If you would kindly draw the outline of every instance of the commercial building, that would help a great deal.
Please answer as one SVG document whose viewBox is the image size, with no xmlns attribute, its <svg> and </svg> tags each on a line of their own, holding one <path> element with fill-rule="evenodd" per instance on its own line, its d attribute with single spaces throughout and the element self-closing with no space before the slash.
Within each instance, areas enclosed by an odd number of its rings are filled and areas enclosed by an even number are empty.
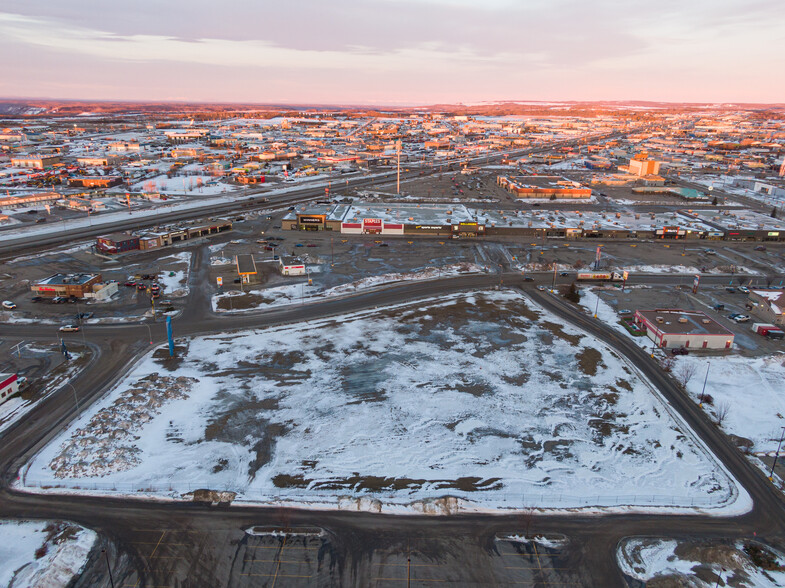
<svg viewBox="0 0 785 588">
<path fill-rule="evenodd" d="M 306 267 L 304 262 L 298 257 L 286 256 L 281 256 L 279 259 L 279 268 L 282 275 L 287 276 L 300 276 L 306 274 Z"/>
<path fill-rule="evenodd" d="M 31 285 L 31 290 L 35 295 L 52 298 L 57 296 L 62 297 L 84 298 L 86 293 L 92 293 L 94 286 L 102 281 L 101 274 L 63 274 L 57 273 Z"/>
<path fill-rule="evenodd" d="M 122 177 L 118 176 L 83 176 L 81 177 L 74 177 L 68 179 L 69 186 L 73 187 L 96 188 L 106 188 L 118 185 L 122 183 Z"/>
<path fill-rule="evenodd" d="M 0 405 L 6 401 L 12 396 L 18 392 L 18 379 L 17 374 L 4 373 L 0 373 Z"/>
<path fill-rule="evenodd" d="M 140 238 L 129 233 L 114 233 L 109 235 L 98 237 L 96 241 L 96 248 L 103 253 L 115 254 L 127 251 L 140 249 Z"/>
<path fill-rule="evenodd" d="M 751 301 L 757 303 L 754 309 L 755 314 L 762 316 L 768 321 L 776 325 L 785 325 L 785 291 L 770 289 L 756 289 L 749 292 L 748 297 Z"/>
<path fill-rule="evenodd" d="M 514 177 L 498 176 L 497 181 L 498 185 L 520 198 L 533 199 L 587 199 L 591 197 L 592 191 L 579 183 L 560 176 L 518 176 Z"/>
<path fill-rule="evenodd" d="M 634 317 L 636 323 L 658 347 L 665 348 L 731 349 L 735 335 L 701 311 L 674 309 L 657 309 L 655 310 L 636 310 Z"/>
<path fill-rule="evenodd" d="M 660 168 L 660 162 L 654 160 L 642 158 L 643 159 L 634 158 L 630 160 L 629 169 L 630 174 L 638 176 L 658 175 Z"/>
<path fill-rule="evenodd" d="M 34 169 L 44 169 L 61 162 L 61 157 L 53 155 L 24 155 L 26 156 L 11 157 L 11 165 L 15 167 Z"/>
<path fill-rule="evenodd" d="M 38 205 L 44 205 L 53 203 L 62 198 L 62 196 L 55 192 L 47 192 L 45 193 L 39 193 L 20 196 L 14 196 L 0 197 L 0 208 L 14 208 Z"/>
</svg>

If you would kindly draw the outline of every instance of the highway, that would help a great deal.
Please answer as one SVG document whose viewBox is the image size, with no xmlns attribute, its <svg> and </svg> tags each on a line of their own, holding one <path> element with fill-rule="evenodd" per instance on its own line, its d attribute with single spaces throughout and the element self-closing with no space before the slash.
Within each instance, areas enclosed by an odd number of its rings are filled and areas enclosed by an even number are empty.
<svg viewBox="0 0 785 588">
<path fill-rule="evenodd" d="M 518 274 L 504 274 L 504 286 L 519 288 L 538 304 L 606 342 L 636 365 L 755 499 L 754 511 L 740 517 L 728 518 L 699 515 L 653 515 L 615 514 L 598 517 L 577 512 L 555 516 L 533 515 L 531 532 L 564 534 L 569 537 L 571 548 L 553 557 L 559 568 L 534 569 L 506 582 L 510 571 L 495 535 L 521 532 L 522 517 L 517 515 L 395 516 L 369 513 L 242 506 L 220 509 L 191 504 L 74 495 L 28 494 L 8 489 L 21 465 L 75 416 L 76 411 L 70 387 L 60 389 L 4 435 L 0 453 L 2 480 L 0 511 L 4 517 L 65 518 L 99 530 L 111 557 L 116 586 L 273 586 L 260 559 L 248 557 L 258 546 L 241 530 L 255 525 L 320 527 L 326 534 L 318 549 L 323 566 L 303 561 L 298 564 L 310 574 L 289 574 L 285 586 L 383 586 L 377 562 L 411 559 L 413 554 L 423 562 L 413 585 L 427 585 L 438 580 L 457 586 L 513 585 L 524 577 L 534 585 L 624 586 L 614 558 L 618 540 L 629 535 L 662 535 L 670 537 L 749 537 L 754 533 L 763 540 L 781 540 L 784 521 L 781 496 L 689 399 L 683 395 L 647 353 L 600 322 L 551 293 L 536 290 L 536 283 L 550 283 L 551 273 L 536 275 L 536 282 L 524 282 Z M 347 297 L 237 316 L 218 316 L 210 312 L 204 288 L 192 288 L 186 313 L 175 322 L 176 336 L 247 329 L 303 321 L 466 290 L 494 288 L 499 282 L 499 274 L 484 274 L 396 285 Z M 127 372 L 134 359 L 149 349 L 144 326 L 138 325 L 91 325 L 84 331 L 95 352 L 89 365 L 72 383 L 83 395 L 80 400 L 83 412 Z M 109 586 L 109 579 L 102 561 L 95 560 L 77 586 Z M 52 325 L 19 325 L 19 337 L 52 340 Z M 666 284 L 673 276 L 649 276 L 634 278 Z M 156 344 L 164 341 L 163 326 L 152 326 Z M 204 263 L 195 255 L 193 281 L 202 280 L 197 271 Z M 396 575 L 390 585 L 403 585 Z M 239 566 L 237 557 L 252 563 Z M 156 542 L 165 555 L 152 549 Z"/>
</svg>

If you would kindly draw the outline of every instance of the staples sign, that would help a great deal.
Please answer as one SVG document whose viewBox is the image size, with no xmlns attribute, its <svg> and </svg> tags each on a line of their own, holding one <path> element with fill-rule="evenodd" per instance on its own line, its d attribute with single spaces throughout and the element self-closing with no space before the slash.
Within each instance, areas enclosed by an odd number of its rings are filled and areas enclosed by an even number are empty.
<svg viewBox="0 0 785 588">
<path fill-rule="evenodd" d="M 381 228 L 382 226 L 382 219 L 378 219 L 372 218 L 368 219 L 367 217 L 367 219 L 363 219 L 363 225 L 366 226 L 377 227 Z"/>
</svg>

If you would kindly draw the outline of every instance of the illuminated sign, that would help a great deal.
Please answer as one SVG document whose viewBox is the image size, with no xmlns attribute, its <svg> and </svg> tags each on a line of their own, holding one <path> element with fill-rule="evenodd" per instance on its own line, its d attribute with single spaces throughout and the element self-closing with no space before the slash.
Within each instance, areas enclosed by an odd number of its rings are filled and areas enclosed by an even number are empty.
<svg viewBox="0 0 785 588">
<path fill-rule="evenodd" d="M 429 230 L 441 230 L 445 227 L 441 226 L 434 226 L 422 225 L 418 225 L 414 228 L 418 229 Z"/>
<path fill-rule="evenodd" d="M 367 219 L 363 219 L 363 224 L 366 226 L 382 227 L 382 219 L 374 218 L 365 218 Z"/>
<path fill-rule="evenodd" d="M 779 236 L 779 231 L 775 231 L 773 232 L 768 232 L 767 236 Z"/>
<path fill-rule="evenodd" d="M 325 220 L 321 217 L 300 217 L 299 222 L 303 224 L 322 224 Z"/>
<path fill-rule="evenodd" d="M 464 227 L 477 227 L 479 223 L 475 222 L 461 222 L 460 221 L 459 226 Z"/>
</svg>

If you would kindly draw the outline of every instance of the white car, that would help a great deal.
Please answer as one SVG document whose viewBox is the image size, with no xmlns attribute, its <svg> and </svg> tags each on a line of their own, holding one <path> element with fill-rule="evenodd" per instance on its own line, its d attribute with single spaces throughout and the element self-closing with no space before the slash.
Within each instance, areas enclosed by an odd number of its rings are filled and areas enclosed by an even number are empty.
<svg viewBox="0 0 785 588">
<path fill-rule="evenodd" d="M 7 310 L 11 310 L 17 308 L 17 306 L 14 302 L 6 300 L 2 302 L 2 307 Z"/>
<path fill-rule="evenodd" d="M 749 289 L 748 288 L 744 286 L 741 286 L 737 289 L 742 292 L 745 293 L 749 293 Z"/>
<path fill-rule="evenodd" d="M 66 326 L 61 326 L 59 329 L 60 332 L 76 332 L 80 331 L 80 327 L 75 325 L 64 325 Z"/>
</svg>

